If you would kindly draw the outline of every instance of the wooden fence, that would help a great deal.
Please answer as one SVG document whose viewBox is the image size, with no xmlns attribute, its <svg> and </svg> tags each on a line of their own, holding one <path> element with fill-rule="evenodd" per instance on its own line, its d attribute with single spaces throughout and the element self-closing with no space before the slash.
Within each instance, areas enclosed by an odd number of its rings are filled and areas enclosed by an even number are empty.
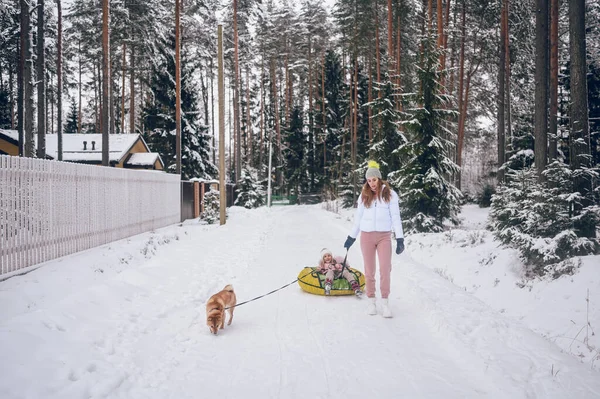
<svg viewBox="0 0 600 399">
<path fill-rule="evenodd" d="M 180 176 L 152 171 L 141 171 L 1 155 L 0 160 L 0 279 L 22 272 L 40 263 L 164 226 L 180 222 Z"/>
</svg>

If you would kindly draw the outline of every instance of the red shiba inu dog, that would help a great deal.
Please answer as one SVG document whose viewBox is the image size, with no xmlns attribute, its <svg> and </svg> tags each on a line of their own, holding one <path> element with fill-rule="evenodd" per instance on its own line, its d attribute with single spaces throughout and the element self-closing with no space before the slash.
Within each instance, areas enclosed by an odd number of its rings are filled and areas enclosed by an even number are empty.
<svg viewBox="0 0 600 399">
<path fill-rule="evenodd" d="M 211 296 L 206 305 L 207 323 L 212 333 L 216 335 L 219 329 L 223 329 L 225 321 L 225 308 L 228 308 L 230 316 L 229 320 L 227 324 L 230 325 L 232 321 L 234 308 L 236 304 L 236 297 L 232 285 L 226 285 L 223 290 L 212 296 Z"/>
</svg>

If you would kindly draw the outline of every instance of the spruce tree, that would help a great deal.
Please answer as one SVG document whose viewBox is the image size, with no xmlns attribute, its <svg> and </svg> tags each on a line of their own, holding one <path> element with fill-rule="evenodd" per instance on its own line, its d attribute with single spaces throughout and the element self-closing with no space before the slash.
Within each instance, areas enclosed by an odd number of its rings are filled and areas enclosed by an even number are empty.
<svg viewBox="0 0 600 399">
<path fill-rule="evenodd" d="M 399 171 L 390 178 L 390 182 L 399 189 L 399 193 L 404 224 L 408 232 L 438 232 L 443 230 L 443 222 L 447 219 L 456 224 L 461 193 L 449 180 L 450 176 L 458 172 L 458 166 L 447 156 L 452 145 L 448 138 L 451 134 L 444 127 L 444 118 L 455 113 L 444 108 L 449 99 L 441 93 L 439 63 L 439 54 L 431 37 L 423 41 L 423 63 L 418 69 L 418 77 L 422 89 L 413 96 L 414 108 L 410 110 L 411 119 L 404 123 L 410 136 L 407 143 L 399 147 L 402 165 Z"/>
<path fill-rule="evenodd" d="M 316 132 L 316 152 L 317 156 L 316 163 L 320 179 L 320 188 L 326 187 L 335 189 L 339 173 L 339 162 L 341 154 L 342 137 L 349 130 L 343 126 L 348 110 L 348 89 L 344 81 L 344 73 L 339 55 L 330 49 L 325 56 L 324 70 L 325 74 L 324 89 L 324 100 L 321 94 L 322 89 L 318 89 L 320 97 L 316 103 L 315 119 L 317 127 Z M 323 114 L 323 107 L 326 113 Z"/>
<path fill-rule="evenodd" d="M 252 170 L 246 166 L 242 170 L 240 180 L 236 186 L 237 197 L 234 204 L 238 206 L 242 206 L 248 209 L 256 208 L 260 206 L 264 205 L 264 194 L 261 185 L 257 182 L 256 175 L 256 170 Z"/>
<path fill-rule="evenodd" d="M 172 50 L 174 41 L 172 37 L 160 50 L 161 56 L 153 66 L 153 72 L 150 83 L 151 99 L 144 105 L 143 112 L 146 130 L 144 136 L 152 151 L 158 152 L 165 163 L 165 169 L 170 172 L 174 172 L 176 165 L 175 116 L 175 65 Z M 196 67 L 185 50 L 181 52 L 181 92 L 182 160 L 182 179 L 196 178 L 211 179 L 218 174 L 216 168 L 210 160 L 210 139 L 207 126 L 199 122 L 198 92 L 193 81 L 193 74 Z"/>
<path fill-rule="evenodd" d="M 400 146 L 407 143 L 406 138 L 400 130 L 400 126 L 402 119 L 407 119 L 397 109 L 397 105 L 394 95 L 394 87 L 391 81 L 389 80 L 381 85 L 376 85 L 376 97 L 373 102 L 369 104 L 373 111 L 373 122 L 376 127 L 373 141 L 369 148 L 369 158 L 376 160 L 380 164 L 381 174 L 393 180 L 394 173 L 400 168 L 400 160 L 397 151 Z"/>
<path fill-rule="evenodd" d="M 204 194 L 203 202 L 203 206 L 204 210 L 200 218 L 204 220 L 209 224 L 213 224 L 220 219 L 220 194 L 218 190 L 211 189 Z"/>
<path fill-rule="evenodd" d="M 555 161 L 544 170 L 545 180 L 540 182 L 533 166 L 517 170 L 509 170 L 507 174 L 507 182 L 499 187 L 497 193 L 493 196 L 490 212 L 489 227 L 496 238 L 504 244 L 516 248 L 527 267 L 527 272 L 539 275 L 546 274 L 545 266 L 556 263 L 574 256 L 592 254 L 600 249 L 596 240 L 577 236 L 574 226 L 583 218 L 596 225 L 600 219 L 600 213 L 597 207 L 591 206 L 583 208 L 581 215 L 574 215 L 572 209 L 581 203 L 581 195 L 574 193 L 573 172 L 568 165 L 560 161 Z"/>
<path fill-rule="evenodd" d="M 71 102 L 69 113 L 67 117 L 67 121 L 65 126 L 64 127 L 64 132 L 67 133 L 77 133 L 78 129 L 78 118 L 77 105 L 74 98 L 73 98 Z"/>
<path fill-rule="evenodd" d="M 10 106 L 11 106 L 9 99 L 9 92 L 5 88 L 0 86 L 0 128 L 5 129 L 11 129 L 11 110 Z"/>
<path fill-rule="evenodd" d="M 285 163 L 285 179 L 287 186 L 288 192 L 294 191 L 296 195 L 301 192 L 306 191 L 307 187 L 306 162 L 305 157 L 306 149 L 306 145 L 304 133 L 304 127 L 303 116 L 300 108 L 296 106 L 292 111 L 290 121 L 290 125 L 285 132 L 286 136 L 287 146 L 284 151 L 283 155 Z"/>
</svg>

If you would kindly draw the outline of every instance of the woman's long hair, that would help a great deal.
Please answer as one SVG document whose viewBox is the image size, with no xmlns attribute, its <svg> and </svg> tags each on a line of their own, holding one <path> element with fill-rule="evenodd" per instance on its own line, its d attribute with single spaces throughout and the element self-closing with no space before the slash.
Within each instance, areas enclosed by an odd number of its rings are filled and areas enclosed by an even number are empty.
<svg viewBox="0 0 600 399">
<path fill-rule="evenodd" d="M 382 199 L 386 202 L 390 202 L 391 198 L 391 192 L 389 188 L 389 184 L 381 179 L 378 179 L 376 192 L 373 192 L 367 182 L 363 185 L 362 192 L 362 200 L 365 206 L 365 207 L 369 208 L 377 195 L 377 199 Z"/>
</svg>

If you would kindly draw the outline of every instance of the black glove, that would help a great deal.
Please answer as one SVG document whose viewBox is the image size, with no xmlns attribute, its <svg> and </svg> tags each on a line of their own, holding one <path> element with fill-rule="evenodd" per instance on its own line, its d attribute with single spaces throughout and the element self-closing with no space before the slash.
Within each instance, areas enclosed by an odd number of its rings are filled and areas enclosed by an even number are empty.
<svg viewBox="0 0 600 399">
<path fill-rule="evenodd" d="M 404 239 L 402 238 L 397 238 L 396 241 L 397 241 L 396 254 L 401 254 L 404 250 L 405 248 L 404 243 Z"/>
<path fill-rule="evenodd" d="M 349 236 L 348 236 L 344 244 L 344 248 L 348 249 L 352 246 L 356 239 Z"/>
</svg>

